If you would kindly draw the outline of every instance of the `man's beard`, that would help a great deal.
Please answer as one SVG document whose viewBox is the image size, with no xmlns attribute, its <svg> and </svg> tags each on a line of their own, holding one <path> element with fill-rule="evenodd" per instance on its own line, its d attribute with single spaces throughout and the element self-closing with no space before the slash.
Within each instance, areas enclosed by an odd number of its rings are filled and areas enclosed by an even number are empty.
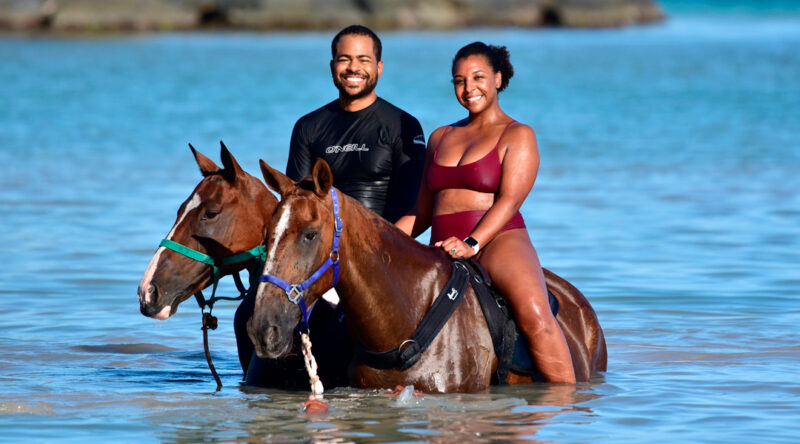
<svg viewBox="0 0 800 444">
<path fill-rule="evenodd" d="M 354 93 L 350 92 L 347 88 L 344 87 L 342 80 L 339 76 L 334 76 L 333 79 L 335 85 L 339 91 L 341 97 L 352 100 L 356 100 L 370 95 L 376 87 L 378 80 L 370 76 L 361 76 L 366 78 L 363 87 L 358 91 Z M 341 76 L 353 75 L 352 71 L 344 74 Z"/>
</svg>

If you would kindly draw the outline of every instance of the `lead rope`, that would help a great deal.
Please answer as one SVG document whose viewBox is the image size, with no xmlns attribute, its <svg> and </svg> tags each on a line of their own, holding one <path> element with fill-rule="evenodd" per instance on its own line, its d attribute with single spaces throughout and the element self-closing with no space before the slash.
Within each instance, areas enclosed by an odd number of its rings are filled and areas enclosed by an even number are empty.
<svg viewBox="0 0 800 444">
<path fill-rule="evenodd" d="M 196 300 L 201 310 L 204 351 L 208 365 L 217 385 L 216 391 L 220 391 L 222 387 L 221 380 L 213 364 L 208 343 L 208 329 L 216 330 L 218 323 L 217 318 L 211 314 L 214 303 L 218 300 L 229 300 L 234 301 L 243 299 L 249 291 L 242 283 L 238 271 L 233 276 L 234 282 L 240 293 L 238 297 L 230 297 L 216 296 L 217 286 L 222 275 L 220 267 L 243 262 L 252 259 L 257 259 L 248 271 L 250 276 L 250 288 L 254 288 L 253 284 L 258 282 L 256 271 L 265 262 L 266 252 L 262 244 L 244 252 L 216 259 L 210 256 L 168 239 L 164 239 L 159 243 L 159 247 L 164 247 L 197 261 L 207 264 L 211 267 L 212 283 L 212 296 L 206 300 L 201 290 L 194 294 Z M 209 307 L 209 311 L 205 313 L 205 307 Z"/>
<path fill-rule="evenodd" d="M 307 333 L 301 333 L 302 352 L 304 359 L 306 369 L 309 376 L 312 395 L 316 400 L 321 400 L 323 397 L 324 387 L 317 373 L 318 366 L 311 350 L 312 346 L 310 338 Z"/>
<path fill-rule="evenodd" d="M 222 387 L 221 379 L 216 371 L 214 364 L 213 364 L 209 349 L 208 334 L 208 329 L 216 330 L 218 323 L 218 319 L 209 312 L 202 312 L 202 322 L 203 340 L 205 356 L 210 370 L 217 384 L 216 391 L 220 391 Z"/>
</svg>

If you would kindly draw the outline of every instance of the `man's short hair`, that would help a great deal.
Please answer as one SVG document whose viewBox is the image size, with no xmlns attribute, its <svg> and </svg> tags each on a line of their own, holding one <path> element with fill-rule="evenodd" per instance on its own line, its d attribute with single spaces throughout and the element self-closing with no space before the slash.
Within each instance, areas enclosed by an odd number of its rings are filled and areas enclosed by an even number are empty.
<svg viewBox="0 0 800 444">
<path fill-rule="evenodd" d="M 375 61 L 381 61 L 382 51 L 382 45 L 378 36 L 370 29 L 361 25 L 352 25 L 343 29 L 333 38 L 331 46 L 332 58 L 336 58 L 336 47 L 341 37 L 345 35 L 361 35 L 370 37 L 373 41 L 374 52 L 377 60 Z"/>
</svg>

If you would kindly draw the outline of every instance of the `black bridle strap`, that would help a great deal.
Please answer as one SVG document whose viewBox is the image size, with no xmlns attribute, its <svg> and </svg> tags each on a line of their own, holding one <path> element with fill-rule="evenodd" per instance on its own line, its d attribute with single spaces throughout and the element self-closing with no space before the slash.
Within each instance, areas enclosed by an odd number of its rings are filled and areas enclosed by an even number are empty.
<svg viewBox="0 0 800 444">
<path fill-rule="evenodd" d="M 404 370 L 411 367 L 420 359 L 421 355 L 430 345 L 462 300 L 469 280 L 469 271 L 462 261 L 455 261 L 452 268 L 451 277 L 426 314 L 410 338 L 402 342 L 398 347 L 382 352 L 374 352 L 366 349 L 359 343 L 357 347 L 358 356 L 362 363 L 377 369 L 387 369 L 398 368 Z"/>
</svg>

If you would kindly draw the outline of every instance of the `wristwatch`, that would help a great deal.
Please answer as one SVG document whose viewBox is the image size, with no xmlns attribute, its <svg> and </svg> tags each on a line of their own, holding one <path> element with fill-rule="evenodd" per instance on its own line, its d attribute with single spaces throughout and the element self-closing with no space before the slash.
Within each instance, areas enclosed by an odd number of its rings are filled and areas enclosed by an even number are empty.
<svg viewBox="0 0 800 444">
<path fill-rule="evenodd" d="M 480 248 L 479 244 L 477 240 L 470 236 L 469 236 L 463 240 L 463 242 L 470 246 L 474 251 L 474 255 L 478 253 Z"/>
</svg>

